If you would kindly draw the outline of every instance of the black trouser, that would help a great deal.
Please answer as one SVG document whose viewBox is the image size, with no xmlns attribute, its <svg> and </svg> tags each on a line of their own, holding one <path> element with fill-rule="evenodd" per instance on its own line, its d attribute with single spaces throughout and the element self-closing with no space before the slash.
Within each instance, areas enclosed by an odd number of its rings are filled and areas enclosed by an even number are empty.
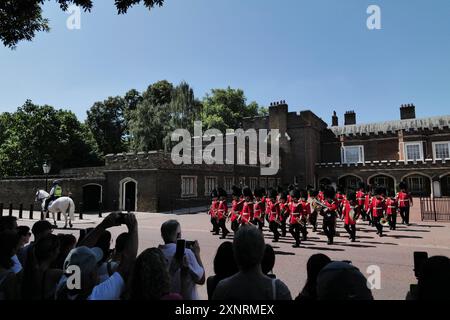
<svg viewBox="0 0 450 320">
<path fill-rule="evenodd" d="M 391 230 L 396 230 L 396 224 L 397 216 L 397 212 L 392 213 L 389 217 L 389 222 Z"/>
<path fill-rule="evenodd" d="M 212 217 L 211 218 L 211 223 L 213 227 L 213 232 L 216 234 L 220 233 L 219 232 L 219 224 L 216 218 Z"/>
<path fill-rule="evenodd" d="M 301 231 L 303 241 L 306 241 L 307 239 L 308 230 L 307 232 L 306 222 L 304 220 L 302 225 L 301 223 L 300 226 L 300 233 Z"/>
<path fill-rule="evenodd" d="M 324 220 L 323 223 L 323 230 L 326 235 L 328 239 L 329 243 L 333 243 L 333 241 L 335 234 L 335 220 Z"/>
<path fill-rule="evenodd" d="M 264 224 L 263 220 L 257 219 L 259 218 L 255 218 L 252 220 L 252 224 L 255 224 L 253 225 L 258 226 L 259 230 L 261 230 L 262 232 Z"/>
<path fill-rule="evenodd" d="M 269 228 L 271 232 L 272 232 L 274 236 L 274 240 L 277 241 L 279 240 L 280 234 L 278 230 L 279 224 L 277 222 L 273 221 L 269 222 Z"/>
<path fill-rule="evenodd" d="M 237 219 L 231 222 L 231 229 L 234 231 L 232 232 L 237 232 L 237 231 L 239 228 L 239 223 Z"/>
<path fill-rule="evenodd" d="M 310 214 L 309 221 L 310 223 L 313 227 L 313 231 L 316 231 L 317 229 L 317 212 L 314 212 Z"/>
<path fill-rule="evenodd" d="M 349 234 L 351 238 L 351 239 L 355 240 L 356 238 L 356 225 L 354 224 L 345 224 L 344 229 L 345 227 L 345 229 Z"/>
<path fill-rule="evenodd" d="M 218 229 L 220 228 L 222 231 L 222 236 L 225 237 L 229 232 L 229 231 L 226 227 L 226 220 L 225 218 L 218 220 Z"/>
<path fill-rule="evenodd" d="M 289 228 L 289 231 L 290 233 L 293 237 L 298 245 L 299 245 L 301 241 L 300 240 L 300 232 L 301 228 L 300 224 L 296 223 L 297 224 L 291 224 Z"/>
<path fill-rule="evenodd" d="M 410 207 L 400 207 L 400 215 L 403 221 L 401 222 L 404 223 L 409 224 Z"/>
<path fill-rule="evenodd" d="M 44 209 L 46 212 L 48 209 L 48 205 L 49 207 L 50 202 L 56 200 L 56 197 L 53 195 L 51 196 L 45 200 L 45 204 Z"/>
<path fill-rule="evenodd" d="M 285 237 L 287 232 L 286 218 L 283 218 L 283 220 L 281 222 L 280 228 L 282 232 L 282 236 Z"/>
<path fill-rule="evenodd" d="M 373 222 L 377 230 L 379 235 L 381 236 L 383 231 L 383 225 L 381 223 L 381 217 L 373 217 Z"/>
</svg>

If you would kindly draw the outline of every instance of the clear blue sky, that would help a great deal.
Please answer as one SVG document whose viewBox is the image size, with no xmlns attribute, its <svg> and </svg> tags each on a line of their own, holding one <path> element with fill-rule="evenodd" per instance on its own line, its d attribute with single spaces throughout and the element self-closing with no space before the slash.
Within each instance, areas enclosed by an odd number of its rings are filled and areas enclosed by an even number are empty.
<svg viewBox="0 0 450 320">
<path fill-rule="evenodd" d="M 272 101 L 287 100 L 291 111 L 310 109 L 329 123 L 333 109 L 339 113 L 341 122 L 346 110 L 356 110 L 359 122 L 366 122 L 399 119 L 399 105 L 406 103 L 415 103 L 418 117 L 450 114 L 450 0 L 347 0 L 343 1 L 333 0 L 166 0 L 166 5 L 149 13 L 143 6 L 135 6 L 127 15 L 117 16 L 113 2 L 95 0 L 92 13 L 82 13 L 81 30 L 70 31 L 66 27 L 67 14 L 61 11 L 55 1 L 47 2 L 44 15 L 50 19 L 51 33 L 41 33 L 31 42 L 21 42 L 15 51 L 0 46 L 0 111 L 13 111 L 28 98 L 35 102 L 73 110 L 81 120 L 85 119 L 87 109 L 95 102 L 111 96 L 122 95 L 131 88 L 141 91 L 157 80 L 166 79 L 175 83 L 185 80 L 194 88 L 197 97 L 203 97 L 210 89 L 229 86 L 244 89 L 248 99 L 267 106 Z M 366 26 L 367 8 L 371 4 L 380 5 L 382 12 L 382 30 L 369 31 Z"/>
</svg>

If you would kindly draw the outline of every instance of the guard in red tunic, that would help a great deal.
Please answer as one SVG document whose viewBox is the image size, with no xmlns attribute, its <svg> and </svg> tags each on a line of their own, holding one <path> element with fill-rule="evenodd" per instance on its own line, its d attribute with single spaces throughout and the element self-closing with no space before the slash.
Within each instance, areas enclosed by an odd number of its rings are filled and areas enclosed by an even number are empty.
<svg viewBox="0 0 450 320">
<path fill-rule="evenodd" d="M 347 231 L 352 242 L 356 242 L 356 222 L 359 217 L 361 208 L 358 204 L 357 195 L 353 192 L 349 192 L 346 199 L 343 203 L 343 207 L 344 227 L 346 231 Z"/>
<path fill-rule="evenodd" d="M 246 187 L 243 189 L 244 201 L 245 199 L 241 213 L 241 217 L 240 224 L 242 225 L 251 223 L 253 216 L 253 196 L 251 191 L 250 188 Z"/>
<path fill-rule="evenodd" d="M 345 197 L 343 193 L 343 188 L 340 186 L 338 186 L 336 194 L 336 198 L 335 201 L 338 207 L 338 211 L 337 209 L 340 218 L 342 219 L 342 210 L 343 202 L 345 199 Z"/>
<path fill-rule="evenodd" d="M 370 206 L 372 199 L 371 191 L 369 186 L 367 186 L 366 191 L 364 203 L 364 209 L 366 213 L 366 217 L 369 223 L 369 226 L 373 226 L 372 219 L 372 212 L 371 214 Z"/>
<path fill-rule="evenodd" d="M 219 197 L 218 193 L 216 189 L 213 189 L 211 193 L 212 202 L 209 210 L 210 220 L 213 227 L 214 228 L 210 231 L 213 233 L 218 236 L 219 232 L 218 217 Z"/>
<path fill-rule="evenodd" d="M 386 214 L 387 214 L 390 227 L 390 230 L 396 230 L 396 225 L 397 215 L 398 205 L 397 201 L 395 197 L 391 196 L 392 197 L 387 197 L 386 202 Z"/>
<path fill-rule="evenodd" d="M 311 208 L 310 203 L 306 200 L 308 200 L 308 193 L 307 191 L 302 189 L 301 191 L 300 189 L 300 200 L 299 202 L 301 206 L 301 216 L 300 231 L 302 235 L 302 241 L 307 241 L 307 236 L 308 232 L 307 229 L 307 225 L 308 219 L 311 213 Z"/>
<path fill-rule="evenodd" d="M 278 242 L 279 240 L 280 234 L 278 230 L 278 229 L 281 225 L 280 207 L 280 203 L 276 201 L 277 195 L 277 194 L 276 190 L 272 189 L 270 190 L 269 191 L 269 197 L 266 201 L 266 216 L 268 216 L 269 222 L 269 228 L 271 232 L 272 232 L 274 237 L 272 242 Z"/>
<path fill-rule="evenodd" d="M 300 234 L 301 229 L 301 224 L 302 212 L 303 212 L 301 203 L 299 202 L 300 198 L 300 191 L 297 189 L 293 189 L 290 193 L 292 201 L 289 206 L 290 218 L 289 222 L 290 226 L 289 227 L 289 231 L 295 240 L 295 244 L 292 246 L 295 248 L 299 247 L 301 243 Z"/>
<path fill-rule="evenodd" d="M 232 205 L 230 215 L 229 215 L 231 223 L 231 229 L 236 233 L 239 227 L 240 214 L 242 210 L 244 202 L 243 196 L 242 195 L 242 191 L 239 187 L 233 186 L 232 199 Z"/>
<path fill-rule="evenodd" d="M 226 227 L 226 219 L 228 215 L 227 197 L 227 193 L 226 192 L 223 188 L 219 188 L 218 190 L 219 200 L 219 204 L 217 212 L 218 212 L 217 218 L 218 220 L 218 227 L 222 230 L 222 234 L 221 239 L 225 239 L 228 234 L 229 234 L 229 230 Z"/>
<path fill-rule="evenodd" d="M 336 233 L 336 220 L 338 216 L 337 207 L 335 200 L 335 192 L 334 188 L 330 186 L 324 190 L 324 195 L 325 199 L 323 203 L 326 207 L 320 213 L 323 217 L 323 229 L 328 239 L 328 245 L 332 245 L 334 242 L 334 237 Z"/>
<path fill-rule="evenodd" d="M 363 182 L 359 182 L 358 186 L 358 190 L 356 194 L 356 198 L 357 204 L 359 208 L 359 212 L 360 212 L 363 219 L 363 221 L 367 221 L 367 214 L 365 210 L 365 195 L 366 197 L 365 190 L 365 185 Z"/>
<path fill-rule="evenodd" d="M 253 193 L 254 197 L 253 213 L 252 222 L 255 225 L 262 231 L 263 230 L 265 209 L 264 204 L 262 201 L 262 199 L 264 195 L 263 190 L 260 188 L 256 188 Z"/>
<path fill-rule="evenodd" d="M 319 199 L 319 191 L 313 189 L 310 193 L 310 198 L 308 199 L 309 205 L 310 203 L 311 212 L 309 216 L 309 222 L 312 226 L 313 228 L 313 232 L 317 232 L 317 218 L 321 208 L 316 204 L 323 201 Z"/>
<path fill-rule="evenodd" d="M 287 231 L 287 222 L 290 216 L 289 205 L 287 194 L 286 192 L 282 192 L 278 194 L 279 198 L 280 216 L 281 225 L 280 223 L 280 225 L 281 233 L 282 237 L 286 237 Z"/>
<path fill-rule="evenodd" d="M 413 205 L 413 199 L 411 195 L 408 191 L 408 188 L 406 183 L 405 182 L 401 182 L 399 186 L 400 192 L 398 192 L 397 197 L 400 215 L 402 219 L 402 224 L 404 224 L 409 225 L 409 221 L 410 209 Z"/>
<path fill-rule="evenodd" d="M 375 195 L 372 199 L 371 203 L 370 208 L 372 214 L 373 222 L 377 230 L 377 234 L 381 237 L 383 236 L 383 226 L 381 223 L 381 219 L 385 217 L 386 205 L 385 198 L 384 200 L 385 189 L 382 187 L 377 187 L 375 190 Z"/>
</svg>

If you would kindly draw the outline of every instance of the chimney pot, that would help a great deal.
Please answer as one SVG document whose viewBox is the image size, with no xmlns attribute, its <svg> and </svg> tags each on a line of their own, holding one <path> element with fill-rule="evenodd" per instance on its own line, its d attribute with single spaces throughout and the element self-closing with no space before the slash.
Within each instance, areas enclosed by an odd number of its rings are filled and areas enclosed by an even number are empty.
<svg viewBox="0 0 450 320">
<path fill-rule="evenodd" d="M 356 123 L 356 113 L 353 111 L 347 111 L 345 114 L 345 125 L 355 125 Z"/>
<path fill-rule="evenodd" d="M 402 103 L 400 110 L 401 121 L 402 120 L 411 119 L 415 119 L 416 117 L 415 107 L 414 104 L 407 104 L 403 105 Z"/>
<path fill-rule="evenodd" d="M 333 111 L 332 122 L 332 126 L 334 127 L 339 126 L 338 119 L 336 112 L 337 111 Z"/>
</svg>

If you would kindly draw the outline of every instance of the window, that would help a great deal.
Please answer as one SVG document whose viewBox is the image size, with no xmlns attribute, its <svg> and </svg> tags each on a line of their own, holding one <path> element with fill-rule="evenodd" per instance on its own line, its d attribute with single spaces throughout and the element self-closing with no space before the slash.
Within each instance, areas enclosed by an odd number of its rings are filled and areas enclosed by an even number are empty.
<svg viewBox="0 0 450 320">
<path fill-rule="evenodd" d="M 343 146 L 342 149 L 341 153 L 342 163 L 351 164 L 359 163 L 363 163 L 364 161 L 364 146 L 359 145 L 361 146 Z"/>
<path fill-rule="evenodd" d="M 268 181 L 268 188 L 275 188 L 277 187 L 276 183 L 277 185 L 277 180 L 274 178 L 269 178 Z"/>
<path fill-rule="evenodd" d="M 246 181 L 245 177 L 240 177 L 239 180 L 239 185 L 242 186 L 240 187 L 245 186 Z"/>
<path fill-rule="evenodd" d="M 405 143 L 405 152 L 406 160 L 408 161 L 412 161 L 423 160 L 423 146 L 422 142 L 408 142 L 410 143 Z"/>
<path fill-rule="evenodd" d="M 265 188 L 267 188 L 267 178 L 260 178 L 260 187 Z"/>
<path fill-rule="evenodd" d="M 217 177 L 205 177 L 205 195 L 210 195 L 212 191 L 213 190 L 217 188 Z"/>
<path fill-rule="evenodd" d="M 224 184 L 225 190 L 229 193 L 233 192 L 232 191 L 232 188 L 234 184 L 234 178 L 232 177 L 225 177 L 224 180 Z"/>
<path fill-rule="evenodd" d="M 181 197 L 196 197 L 197 195 L 197 177 L 195 176 L 182 176 L 181 179 Z"/>
<path fill-rule="evenodd" d="M 380 186 L 387 187 L 388 184 L 387 177 L 375 177 L 373 181 L 375 186 Z"/>
<path fill-rule="evenodd" d="M 450 141 L 446 142 L 437 142 L 433 143 L 434 156 L 435 160 L 441 160 L 450 159 Z"/>
<path fill-rule="evenodd" d="M 407 177 L 407 182 L 409 189 L 410 192 L 415 193 L 422 193 L 426 191 L 425 188 L 425 181 L 424 177 L 418 176 Z"/>
<path fill-rule="evenodd" d="M 249 186 L 251 190 L 255 190 L 258 185 L 258 178 L 250 178 L 250 186 Z"/>
</svg>

